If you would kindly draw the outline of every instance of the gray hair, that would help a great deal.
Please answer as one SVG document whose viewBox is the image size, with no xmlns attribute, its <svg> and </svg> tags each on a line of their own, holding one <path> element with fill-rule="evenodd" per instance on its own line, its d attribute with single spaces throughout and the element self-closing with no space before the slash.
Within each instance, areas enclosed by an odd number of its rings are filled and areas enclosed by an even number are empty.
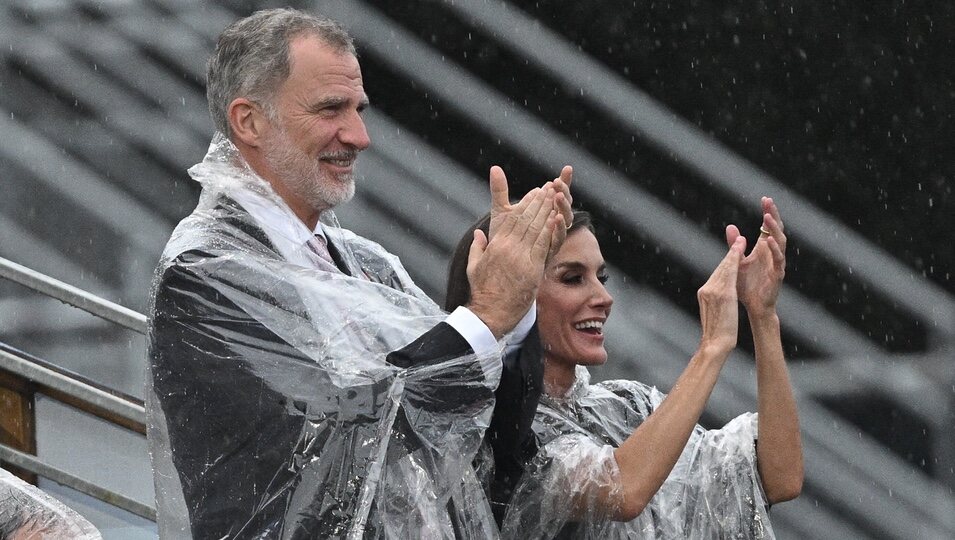
<svg viewBox="0 0 955 540">
<path fill-rule="evenodd" d="M 244 97 L 261 105 L 269 117 L 274 119 L 275 115 L 272 100 L 277 89 L 288 77 L 291 70 L 289 54 L 289 44 L 294 38 L 304 35 L 311 35 L 317 37 L 338 52 L 357 55 L 352 38 L 337 21 L 289 8 L 258 11 L 227 26 L 220 35 L 215 49 L 207 64 L 207 97 L 210 113 L 216 129 L 231 139 L 232 134 L 228 116 L 228 106 L 235 98 Z"/>
</svg>

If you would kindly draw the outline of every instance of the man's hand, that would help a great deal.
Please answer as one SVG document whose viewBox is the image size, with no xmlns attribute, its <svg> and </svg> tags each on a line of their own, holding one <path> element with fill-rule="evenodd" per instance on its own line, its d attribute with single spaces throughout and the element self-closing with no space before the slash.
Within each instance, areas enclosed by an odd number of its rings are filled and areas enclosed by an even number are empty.
<svg viewBox="0 0 955 540">
<path fill-rule="evenodd" d="M 774 313 L 777 299 L 785 272 L 786 259 L 785 254 L 787 241 L 779 211 L 772 199 L 764 196 L 761 200 L 763 215 L 763 221 L 760 235 L 752 252 L 740 262 L 737 281 L 738 294 L 750 317 Z M 728 225 L 726 231 L 727 243 L 731 245 L 741 233 L 735 225 Z"/>
<path fill-rule="evenodd" d="M 551 252 L 558 229 L 565 229 L 563 216 L 554 208 L 564 206 L 565 192 L 558 190 L 555 184 L 560 180 L 566 190 L 567 182 L 562 178 L 531 191 L 516 205 L 509 204 L 506 178 L 500 167 L 492 167 L 490 175 L 492 214 L 489 239 L 480 231 L 475 231 L 469 255 L 467 272 L 472 292 L 469 307 L 489 328 L 498 339 L 512 329 L 528 310 L 535 298 L 547 258 Z"/>
<path fill-rule="evenodd" d="M 556 254 L 566 237 L 566 231 L 573 223 L 572 197 L 570 193 L 570 187 L 573 177 L 573 169 L 569 165 L 563 167 L 559 176 L 552 181 L 545 183 L 541 189 L 553 188 L 556 193 L 554 201 L 554 206 L 561 216 L 564 226 L 556 228 L 551 243 L 550 256 Z M 491 211 L 491 218 L 489 230 L 489 239 L 493 239 L 500 225 L 509 214 L 518 206 L 510 204 L 508 183 L 503 170 L 497 166 L 493 166 L 490 171 Z M 533 194 L 533 190 L 526 194 L 522 202 Z"/>
</svg>

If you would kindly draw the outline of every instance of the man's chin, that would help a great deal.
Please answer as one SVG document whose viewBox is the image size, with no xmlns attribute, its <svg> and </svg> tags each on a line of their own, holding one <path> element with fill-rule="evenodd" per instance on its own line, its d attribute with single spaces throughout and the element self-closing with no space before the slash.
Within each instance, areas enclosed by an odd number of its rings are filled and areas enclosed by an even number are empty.
<svg viewBox="0 0 955 540">
<path fill-rule="evenodd" d="M 346 186 L 341 186 L 343 189 L 334 193 L 317 194 L 313 202 L 317 204 L 313 205 L 318 208 L 327 209 L 332 209 L 351 200 L 354 197 L 355 191 L 353 183 Z"/>
</svg>

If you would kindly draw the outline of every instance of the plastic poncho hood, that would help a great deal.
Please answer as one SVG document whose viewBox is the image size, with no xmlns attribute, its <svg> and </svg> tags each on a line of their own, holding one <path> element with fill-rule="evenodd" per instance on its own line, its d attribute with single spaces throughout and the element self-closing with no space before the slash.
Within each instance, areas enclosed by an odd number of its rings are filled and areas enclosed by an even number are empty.
<svg viewBox="0 0 955 540">
<path fill-rule="evenodd" d="M 198 207 L 176 227 L 159 263 L 152 293 L 148 340 L 147 415 L 161 536 L 208 538 L 404 538 L 487 537 L 497 535 L 490 511 L 470 465 L 489 421 L 500 370 L 500 354 L 446 358 L 423 365 L 401 367 L 388 362 L 389 353 L 406 346 L 447 317 L 412 281 L 398 260 L 377 244 L 341 228 L 330 210 L 322 214 L 323 229 L 345 272 L 316 254 L 311 243 L 313 233 L 244 161 L 230 141 L 217 134 L 203 162 L 190 169 L 190 175 L 203 185 Z"/>
</svg>

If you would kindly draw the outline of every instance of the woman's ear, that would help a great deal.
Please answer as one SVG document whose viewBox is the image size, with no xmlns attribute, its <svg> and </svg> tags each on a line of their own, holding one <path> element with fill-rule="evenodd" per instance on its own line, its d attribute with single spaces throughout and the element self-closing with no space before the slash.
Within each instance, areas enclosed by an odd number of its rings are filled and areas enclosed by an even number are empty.
<svg viewBox="0 0 955 540">
<path fill-rule="evenodd" d="M 261 107 L 256 103 L 241 97 L 235 99 L 229 104 L 227 112 L 233 140 L 244 144 L 250 147 L 257 147 L 261 145 L 261 141 L 267 131 L 269 122 Z"/>
</svg>

